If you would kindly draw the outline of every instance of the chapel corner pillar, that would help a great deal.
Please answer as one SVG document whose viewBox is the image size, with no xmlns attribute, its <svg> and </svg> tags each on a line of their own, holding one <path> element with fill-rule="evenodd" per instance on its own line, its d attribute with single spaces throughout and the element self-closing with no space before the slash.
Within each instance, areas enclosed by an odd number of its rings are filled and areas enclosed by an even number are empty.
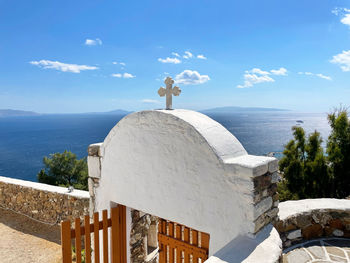
<svg viewBox="0 0 350 263">
<path fill-rule="evenodd" d="M 269 224 L 273 224 L 277 221 L 279 209 L 278 210 L 279 201 L 279 197 L 277 191 L 277 183 L 279 182 L 280 178 L 278 171 L 278 160 L 273 157 L 269 157 L 259 156 L 263 164 L 256 167 L 255 171 L 259 171 L 252 175 L 253 186 L 254 184 L 253 199 L 254 229 L 253 234 L 256 234 L 266 226 Z"/>
<path fill-rule="evenodd" d="M 277 184 L 280 179 L 278 172 L 278 160 L 273 157 L 245 155 L 236 158 L 230 161 L 231 166 L 233 163 L 236 177 L 241 179 L 245 186 L 242 186 L 244 199 L 246 203 L 246 220 L 248 220 L 248 233 L 255 235 L 268 225 L 276 222 L 278 215 L 278 209 L 279 199 L 277 191 Z"/>
<path fill-rule="evenodd" d="M 99 181 L 101 177 L 101 160 L 103 156 L 103 143 L 97 143 L 89 145 L 88 150 L 88 160 L 87 158 L 88 166 L 88 184 L 90 199 L 90 206 L 89 211 L 91 217 L 94 212 L 95 212 L 95 199 L 96 189 L 99 185 Z"/>
</svg>

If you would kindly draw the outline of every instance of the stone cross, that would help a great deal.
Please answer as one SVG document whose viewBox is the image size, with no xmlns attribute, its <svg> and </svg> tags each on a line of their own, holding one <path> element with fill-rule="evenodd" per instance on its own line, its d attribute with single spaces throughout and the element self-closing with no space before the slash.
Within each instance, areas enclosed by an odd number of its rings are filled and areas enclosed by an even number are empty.
<svg viewBox="0 0 350 263">
<path fill-rule="evenodd" d="M 160 87 L 159 91 L 158 89 L 158 94 L 162 97 L 166 95 L 166 110 L 168 110 L 172 109 L 172 95 L 177 96 L 179 96 L 181 92 L 181 90 L 180 88 L 176 86 L 173 89 L 172 86 L 174 84 L 174 80 L 170 77 L 167 77 L 164 82 L 166 84 L 166 88 Z"/>
</svg>

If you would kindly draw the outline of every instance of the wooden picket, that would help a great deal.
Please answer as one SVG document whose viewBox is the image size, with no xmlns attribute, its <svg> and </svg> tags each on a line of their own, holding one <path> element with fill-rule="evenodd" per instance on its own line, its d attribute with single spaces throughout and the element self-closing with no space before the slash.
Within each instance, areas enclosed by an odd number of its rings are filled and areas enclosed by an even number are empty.
<svg viewBox="0 0 350 263">
<path fill-rule="evenodd" d="M 201 262 L 202 263 L 208 258 L 209 250 L 209 234 L 200 232 L 182 225 L 159 218 L 158 227 L 159 256 L 159 263 L 197 263 Z"/>
<path fill-rule="evenodd" d="M 72 244 L 75 244 L 76 263 L 82 263 L 82 237 L 84 237 L 85 259 L 85 263 L 91 263 L 91 253 L 94 252 L 94 263 L 100 263 L 100 230 L 102 230 L 102 244 L 103 242 L 102 253 L 103 263 L 109 263 L 109 251 L 111 251 L 111 263 L 126 263 L 126 210 L 125 206 L 119 205 L 116 207 L 111 209 L 111 218 L 108 218 L 108 214 L 107 210 L 102 210 L 102 221 L 99 221 L 99 214 L 97 211 L 93 216 L 93 222 L 90 224 L 90 216 L 84 216 L 84 225 L 82 226 L 79 218 L 76 218 L 74 224 L 74 228 L 71 228 L 71 221 L 61 221 L 61 234 L 62 256 L 63 263 L 72 263 Z M 111 248 L 108 247 L 108 237 L 109 233 L 108 228 L 111 228 L 111 244 L 110 242 Z M 94 249 L 91 249 L 91 233 L 93 233 Z"/>
</svg>

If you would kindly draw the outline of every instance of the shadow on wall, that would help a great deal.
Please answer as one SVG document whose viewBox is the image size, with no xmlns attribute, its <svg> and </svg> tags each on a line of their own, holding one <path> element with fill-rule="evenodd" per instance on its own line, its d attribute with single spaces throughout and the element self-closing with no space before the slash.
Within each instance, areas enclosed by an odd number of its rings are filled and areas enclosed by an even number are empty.
<svg viewBox="0 0 350 263">
<path fill-rule="evenodd" d="M 3 224 L 15 230 L 22 232 L 22 233 L 32 235 L 60 245 L 60 225 L 50 225 L 38 222 L 30 218 L 11 211 L 6 209 L 0 208 L 0 224 Z"/>
<path fill-rule="evenodd" d="M 271 258 L 275 256 L 277 261 L 280 256 L 280 252 L 281 242 L 278 234 L 271 224 L 268 225 L 254 237 L 244 236 L 241 235 L 234 239 L 216 253 L 213 255 L 221 260 L 217 262 L 228 262 L 232 263 L 247 262 L 244 260 L 249 260 L 249 262 L 262 262 L 261 259 L 264 258 Z"/>
</svg>

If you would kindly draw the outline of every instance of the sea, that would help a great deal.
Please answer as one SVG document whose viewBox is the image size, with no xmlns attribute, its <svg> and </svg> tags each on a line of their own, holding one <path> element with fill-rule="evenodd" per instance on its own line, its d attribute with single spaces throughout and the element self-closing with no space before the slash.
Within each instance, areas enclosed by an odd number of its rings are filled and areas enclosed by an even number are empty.
<svg viewBox="0 0 350 263">
<path fill-rule="evenodd" d="M 78 158 L 86 158 L 88 145 L 93 143 L 102 142 L 112 128 L 125 115 L 95 114 L 65 114 L 59 115 L 52 114 L 48 115 L 11 117 L 0 117 L 0 176 L 4 176 L 32 181 L 37 181 L 37 174 L 43 167 L 43 157 L 58 152 L 69 150 L 76 154 Z M 205 113 L 209 116 L 227 128 L 242 144 L 249 154 L 256 155 L 264 155 L 275 153 L 276 158 L 280 158 L 284 147 L 292 137 L 291 127 L 297 125 L 303 127 L 308 134 L 316 130 L 320 133 L 324 141 L 323 146 L 325 147 L 327 138 L 330 132 L 326 113 L 303 113 L 287 111 L 271 111 L 267 112 Z"/>
</svg>

